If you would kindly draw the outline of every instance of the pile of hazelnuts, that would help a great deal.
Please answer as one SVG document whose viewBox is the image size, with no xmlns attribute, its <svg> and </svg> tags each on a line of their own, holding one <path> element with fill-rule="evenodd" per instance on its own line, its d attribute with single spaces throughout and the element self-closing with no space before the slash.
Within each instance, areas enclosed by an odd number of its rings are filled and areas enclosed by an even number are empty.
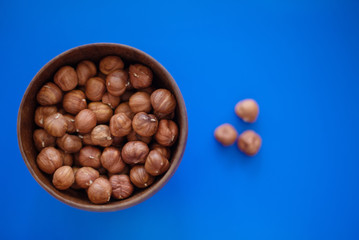
<svg viewBox="0 0 359 240">
<path fill-rule="evenodd" d="M 106 56 L 99 61 L 98 68 L 94 62 L 87 60 L 79 62 L 75 68 L 71 66 L 63 66 L 55 73 L 53 80 L 44 84 L 37 94 L 36 98 L 39 105 L 36 109 L 34 120 L 39 128 L 34 131 L 33 136 L 34 144 L 39 153 L 36 160 L 38 167 L 51 178 L 54 187 L 60 190 L 75 189 L 81 191 L 85 190 L 90 201 L 96 204 L 104 204 L 111 200 L 120 200 L 130 197 L 136 189 L 146 188 L 152 184 L 157 177 L 161 177 L 170 167 L 171 148 L 175 143 L 178 136 L 178 126 L 173 120 L 177 103 L 175 97 L 169 90 L 161 88 L 155 89 L 153 85 L 153 73 L 150 68 L 141 64 L 131 64 L 127 66 L 119 56 Z"/>
<path fill-rule="evenodd" d="M 219 126 L 215 129 L 214 135 L 217 141 L 218 141 L 224 146 L 229 146 L 234 144 L 237 139 L 237 145 L 240 151 L 249 156 L 253 156 L 257 154 L 260 149 L 262 144 L 262 140 L 260 136 L 256 132 L 252 130 L 247 130 L 238 136 L 236 129 L 229 123 L 226 123 Z M 235 114 L 245 122 L 249 123 L 253 123 L 257 120 L 259 113 L 259 107 L 256 101 L 252 99 L 245 99 L 238 102 L 235 107 Z"/>
</svg>

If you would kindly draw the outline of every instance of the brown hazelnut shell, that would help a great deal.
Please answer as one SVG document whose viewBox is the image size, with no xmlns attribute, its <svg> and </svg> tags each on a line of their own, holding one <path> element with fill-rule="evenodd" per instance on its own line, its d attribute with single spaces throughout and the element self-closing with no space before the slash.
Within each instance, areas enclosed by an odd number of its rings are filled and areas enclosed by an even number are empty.
<svg viewBox="0 0 359 240">
<path fill-rule="evenodd" d="M 87 104 L 85 94 L 80 90 L 73 90 L 65 94 L 63 101 L 63 107 L 65 110 L 67 112 L 71 114 L 75 115 L 81 111 L 82 110 L 87 108 Z"/>
<path fill-rule="evenodd" d="M 91 202 L 97 204 L 102 204 L 106 203 L 110 200 L 112 192 L 112 188 L 110 183 L 107 179 L 100 177 L 101 178 L 97 178 L 90 186 L 87 191 L 88 197 Z"/>
<path fill-rule="evenodd" d="M 101 161 L 102 166 L 109 172 L 112 173 L 118 173 L 122 171 L 124 169 L 125 165 L 125 164 L 121 158 L 121 154 L 120 150 L 114 147 L 108 147 L 104 149 L 100 159 Z"/>
<path fill-rule="evenodd" d="M 60 88 L 55 84 L 51 82 L 48 82 L 41 88 L 37 94 L 36 98 L 38 103 L 43 106 L 54 105 L 60 103 L 62 99 L 63 95 L 63 94 Z"/>
<path fill-rule="evenodd" d="M 107 92 L 103 95 L 102 99 L 102 103 L 106 104 L 113 109 L 117 107 L 120 103 L 121 102 L 121 98 L 118 96 L 114 96 Z"/>
<path fill-rule="evenodd" d="M 61 137 L 66 133 L 67 129 L 67 121 L 62 114 L 58 113 L 56 113 L 47 117 L 44 122 L 44 129 L 51 135 L 55 137 Z"/>
<path fill-rule="evenodd" d="M 97 123 L 108 123 L 113 115 L 113 111 L 110 106 L 101 102 L 92 102 L 88 105 L 88 109 L 89 109 L 95 113 L 97 121 Z"/>
<path fill-rule="evenodd" d="M 157 143 L 153 143 L 152 145 L 151 143 L 150 150 L 156 150 L 160 152 L 164 157 L 170 160 L 171 154 L 171 150 L 167 147 L 165 147 Z"/>
<path fill-rule="evenodd" d="M 106 86 L 107 90 L 111 95 L 116 96 L 121 96 L 126 90 L 127 85 L 128 87 L 128 75 L 126 71 L 122 70 L 116 70 L 112 72 L 106 77 Z"/>
<path fill-rule="evenodd" d="M 146 159 L 145 165 L 145 170 L 150 174 L 153 176 L 157 176 L 162 174 L 167 171 L 170 165 L 168 159 L 163 156 L 159 151 L 155 150 L 151 150 Z"/>
<path fill-rule="evenodd" d="M 140 112 L 144 112 L 149 113 L 152 109 L 150 98 L 150 96 L 148 93 L 144 92 L 137 92 L 131 96 L 129 100 L 129 105 L 131 109 L 132 112 L 136 113 Z"/>
<path fill-rule="evenodd" d="M 152 83 L 153 78 L 153 74 L 150 68 L 147 67 L 141 64 L 133 64 L 135 65 L 130 65 L 129 70 L 129 78 L 132 86 L 136 89 L 140 89 L 149 87 Z"/>
<path fill-rule="evenodd" d="M 39 151 L 46 147 L 53 147 L 55 146 L 56 138 L 49 134 L 43 129 L 36 129 L 33 134 L 33 138 L 36 149 Z"/>
<path fill-rule="evenodd" d="M 54 82 L 59 86 L 62 91 L 69 91 L 74 89 L 78 84 L 78 77 L 76 72 L 74 68 L 70 66 L 63 66 L 55 73 L 54 78 Z"/>
<path fill-rule="evenodd" d="M 81 166 L 86 167 L 90 167 L 97 168 L 101 167 L 101 161 L 100 163 L 101 154 L 101 150 L 95 147 L 91 146 L 85 146 L 80 150 L 79 157 L 79 162 Z"/>
<path fill-rule="evenodd" d="M 96 67 L 94 63 L 88 60 L 83 60 L 85 61 L 81 61 L 77 66 L 76 71 L 78 78 L 78 85 L 83 86 L 85 85 L 87 80 L 90 78 L 95 76 L 97 72 L 97 71 Z"/>
<path fill-rule="evenodd" d="M 112 187 L 112 196 L 116 199 L 123 199 L 127 198 L 133 194 L 134 188 L 130 180 L 129 176 L 123 174 L 121 175 L 115 175 L 111 176 L 109 180 Z"/>
<path fill-rule="evenodd" d="M 62 166 L 55 171 L 53 177 L 52 182 L 55 187 L 56 188 L 60 190 L 65 190 L 71 187 L 73 184 L 75 180 L 73 169 L 69 166 Z"/>
<path fill-rule="evenodd" d="M 133 130 L 127 135 L 127 139 L 130 143 L 130 141 L 141 141 L 147 144 L 149 144 L 152 140 L 152 136 L 148 137 L 145 137 L 138 134 Z"/>
<path fill-rule="evenodd" d="M 178 135 L 178 129 L 177 125 L 174 121 L 170 120 L 168 120 L 162 119 L 164 120 L 160 120 L 159 124 L 158 129 L 154 137 L 157 142 L 162 145 L 167 147 L 171 146 L 176 142 Z"/>
<path fill-rule="evenodd" d="M 76 131 L 82 134 L 89 133 L 96 125 L 97 121 L 96 114 L 92 111 L 89 109 L 83 109 L 85 110 L 81 110 L 76 116 L 75 119 L 75 123 Z"/>
<path fill-rule="evenodd" d="M 87 98 L 92 101 L 100 101 L 102 98 L 106 90 L 105 81 L 101 78 L 97 77 L 93 77 L 93 78 L 88 79 L 85 86 L 85 93 Z"/>
<path fill-rule="evenodd" d="M 145 188 L 149 186 L 153 183 L 155 179 L 153 176 L 146 172 L 146 171 L 143 165 L 136 165 L 132 167 L 130 171 L 130 179 L 131 181 L 136 187 L 141 188 Z"/>
<path fill-rule="evenodd" d="M 64 116 L 64 117 L 67 121 L 67 133 L 72 133 L 76 132 L 75 119 L 75 117 L 73 115 L 67 114 L 62 115 Z"/>
<path fill-rule="evenodd" d="M 56 169 L 57 169 L 63 165 L 63 158 L 61 154 L 56 148 L 52 147 L 47 147 L 43 149 L 42 149 L 38 155 L 36 161 L 39 168 L 44 172 L 48 174 L 50 174 L 54 173 Z"/>
<path fill-rule="evenodd" d="M 98 125 L 92 130 L 91 134 L 91 138 L 92 142 L 94 145 L 98 145 L 103 147 L 107 147 L 111 145 L 113 141 L 111 134 L 110 129 L 107 125 Z"/>
<path fill-rule="evenodd" d="M 154 114 L 148 114 L 144 112 L 138 112 L 134 117 L 132 121 L 132 127 L 136 133 L 140 135 L 145 137 L 149 137 L 155 134 L 157 130 L 158 126 L 158 121 Z"/>
<path fill-rule="evenodd" d="M 116 56 L 108 56 L 101 59 L 101 60 L 99 64 L 99 69 L 103 74 L 107 75 L 115 70 L 124 68 L 124 63 L 120 57 Z"/>
<path fill-rule="evenodd" d="M 230 124 L 226 123 L 227 124 L 223 124 L 217 127 L 214 132 L 214 135 L 217 141 L 221 143 L 224 146 L 229 146 L 235 143 L 238 134 L 235 128 Z"/>
<path fill-rule="evenodd" d="M 100 175 L 98 171 L 91 167 L 82 167 L 78 169 L 75 174 L 75 183 L 81 188 L 87 189 Z"/>
<path fill-rule="evenodd" d="M 125 113 L 126 114 L 128 118 L 133 119 L 133 118 L 135 114 L 136 113 L 133 113 L 130 107 L 128 102 L 124 102 L 120 104 L 119 105 L 115 110 L 115 114 L 121 113 Z"/>
<path fill-rule="evenodd" d="M 245 122 L 252 123 L 256 121 L 259 114 L 259 107 L 257 103 L 254 99 L 245 99 L 238 102 L 235 107 L 235 111 L 236 115 L 240 118 Z"/>
<path fill-rule="evenodd" d="M 57 107 L 55 106 L 40 106 L 36 108 L 34 120 L 37 126 L 44 128 L 44 122 L 47 117 L 53 114 L 58 112 Z"/>
<path fill-rule="evenodd" d="M 165 89 L 158 89 L 152 93 L 151 96 L 151 103 L 153 108 L 155 112 L 165 114 L 169 114 L 175 110 L 176 106 L 176 100 L 174 96 L 169 90 Z"/>
<path fill-rule="evenodd" d="M 149 152 L 149 148 L 148 145 L 143 142 L 139 141 L 130 141 L 123 146 L 121 154 L 123 161 L 128 164 L 132 165 L 137 164 L 141 164 L 145 163 L 146 158 Z"/>
<path fill-rule="evenodd" d="M 111 133 L 113 136 L 120 137 L 125 136 L 131 132 L 132 128 L 131 119 L 127 117 L 128 116 L 124 113 L 119 113 L 114 115 L 113 115 L 110 120 L 110 125 L 109 125 Z"/>
<path fill-rule="evenodd" d="M 121 101 L 125 102 L 129 101 L 130 97 L 136 92 L 132 90 L 126 90 L 120 97 Z"/>
<path fill-rule="evenodd" d="M 240 134 L 240 135 L 238 139 L 238 148 L 244 153 L 249 156 L 253 156 L 257 154 L 260 149 L 262 144 L 262 140 L 260 136 L 255 132 L 252 130 L 247 130 Z"/>
<path fill-rule="evenodd" d="M 68 153 L 74 153 L 80 151 L 80 150 L 82 147 L 82 143 L 81 139 L 78 136 L 66 134 L 65 135 L 59 138 L 57 138 L 56 143 L 59 148 Z"/>
</svg>

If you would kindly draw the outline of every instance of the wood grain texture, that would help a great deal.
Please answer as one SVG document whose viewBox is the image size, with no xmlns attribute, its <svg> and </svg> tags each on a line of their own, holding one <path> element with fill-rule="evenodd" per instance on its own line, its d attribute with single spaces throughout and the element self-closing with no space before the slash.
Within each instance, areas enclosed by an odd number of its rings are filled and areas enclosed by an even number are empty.
<svg viewBox="0 0 359 240">
<path fill-rule="evenodd" d="M 31 174 L 40 185 L 55 198 L 71 206 L 85 210 L 101 212 L 121 210 L 135 205 L 151 197 L 165 185 L 173 175 L 178 167 L 182 159 L 186 144 L 188 132 L 188 124 L 187 113 L 183 97 L 175 81 L 165 68 L 157 61 L 147 54 L 137 49 L 125 45 L 110 43 L 96 43 L 81 46 L 71 49 L 57 56 L 45 65 L 35 76 L 30 83 L 24 95 L 19 109 L 17 125 L 18 141 L 21 153 L 26 164 Z M 151 68 L 154 74 L 154 80 L 153 84 L 157 87 L 162 87 L 170 90 L 176 96 L 177 104 L 175 120 L 179 126 L 179 135 L 177 143 L 172 148 L 173 153 L 169 170 L 150 187 L 137 192 L 129 198 L 121 201 L 112 201 L 104 205 L 96 205 L 90 202 L 84 192 L 74 190 L 58 191 L 52 184 L 50 178 L 37 167 L 36 161 L 37 151 L 32 139 L 32 135 L 35 128 L 34 120 L 34 113 L 37 106 L 36 99 L 36 94 L 44 83 L 51 81 L 55 73 L 61 66 L 68 65 L 75 67 L 78 62 L 88 59 L 98 63 L 100 59 L 109 55 L 116 55 L 121 57 L 127 65 L 131 63 L 141 63 Z"/>
</svg>

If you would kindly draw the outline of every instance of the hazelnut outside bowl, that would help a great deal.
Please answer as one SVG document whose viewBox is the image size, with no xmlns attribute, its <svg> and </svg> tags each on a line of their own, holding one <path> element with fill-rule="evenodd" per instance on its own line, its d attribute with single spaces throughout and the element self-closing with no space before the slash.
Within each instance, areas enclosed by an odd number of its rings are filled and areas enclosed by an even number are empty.
<svg viewBox="0 0 359 240">
<path fill-rule="evenodd" d="M 162 65 L 149 55 L 139 50 L 129 46 L 111 43 L 95 43 L 76 47 L 58 55 L 45 65 L 40 70 L 31 81 L 24 95 L 18 112 L 17 129 L 19 147 L 25 163 L 35 180 L 48 192 L 54 197 L 70 206 L 85 210 L 101 212 L 121 210 L 138 204 L 151 197 L 163 187 L 174 174 L 180 163 L 184 152 L 187 139 L 188 129 L 188 124 L 186 108 L 182 95 L 175 81 L 166 69 Z M 37 151 L 33 139 L 33 132 L 35 128 L 34 116 L 36 105 L 36 94 L 44 84 L 52 79 L 57 70 L 61 67 L 66 65 L 75 66 L 83 60 L 90 60 L 98 63 L 100 59 L 109 55 L 116 55 L 121 57 L 126 64 L 133 63 L 141 63 L 151 68 L 154 74 L 153 86 L 158 87 L 162 87 L 170 90 L 175 96 L 178 104 L 175 111 L 176 115 L 175 119 L 179 128 L 179 134 L 177 142 L 171 149 L 172 152 L 171 165 L 168 171 L 151 186 L 142 190 L 138 190 L 130 197 L 126 199 L 118 201 L 112 201 L 103 205 L 96 205 L 90 202 L 85 194 L 76 190 L 70 189 L 63 191 L 57 190 L 53 185 L 50 178 L 38 168 L 36 161 Z"/>
</svg>

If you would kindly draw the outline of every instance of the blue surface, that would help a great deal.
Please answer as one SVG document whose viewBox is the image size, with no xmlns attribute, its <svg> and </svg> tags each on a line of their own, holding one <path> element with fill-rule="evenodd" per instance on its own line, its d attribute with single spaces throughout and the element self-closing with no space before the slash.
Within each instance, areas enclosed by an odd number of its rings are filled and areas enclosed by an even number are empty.
<svg viewBox="0 0 359 240">
<path fill-rule="evenodd" d="M 169 235 L 174 239 L 359 239 L 359 149 L 358 144 L 359 122 L 359 1 L 218 1 L 166 1 L 154 3 L 150 1 L 15 1 L 0 1 L 1 102 L 2 136 L 0 144 L 2 154 L 1 195 L 0 199 L 1 211 L 0 239 L 35 239 L 52 236 L 56 239 L 167 239 Z M 176 174 L 160 192 L 146 202 L 127 210 L 111 213 L 92 213 L 72 208 L 53 198 L 37 184 L 28 171 L 19 152 L 16 133 L 17 112 L 23 94 L 31 79 L 44 64 L 60 53 L 75 46 L 94 42 L 113 42 L 127 44 L 147 52 L 163 64 L 176 79 L 186 101 L 189 118 L 189 138 L 184 158 Z M 224 122 L 232 123 L 238 130 L 255 129 L 263 138 L 263 146 L 257 157 L 249 158 L 240 153 L 235 146 L 223 148 L 213 139 L 213 129 Z M 260 117 L 254 125 L 243 124 L 235 115 L 233 109 L 236 102 L 247 97 L 255 98 L 260 104 Z"/>
</svg>

